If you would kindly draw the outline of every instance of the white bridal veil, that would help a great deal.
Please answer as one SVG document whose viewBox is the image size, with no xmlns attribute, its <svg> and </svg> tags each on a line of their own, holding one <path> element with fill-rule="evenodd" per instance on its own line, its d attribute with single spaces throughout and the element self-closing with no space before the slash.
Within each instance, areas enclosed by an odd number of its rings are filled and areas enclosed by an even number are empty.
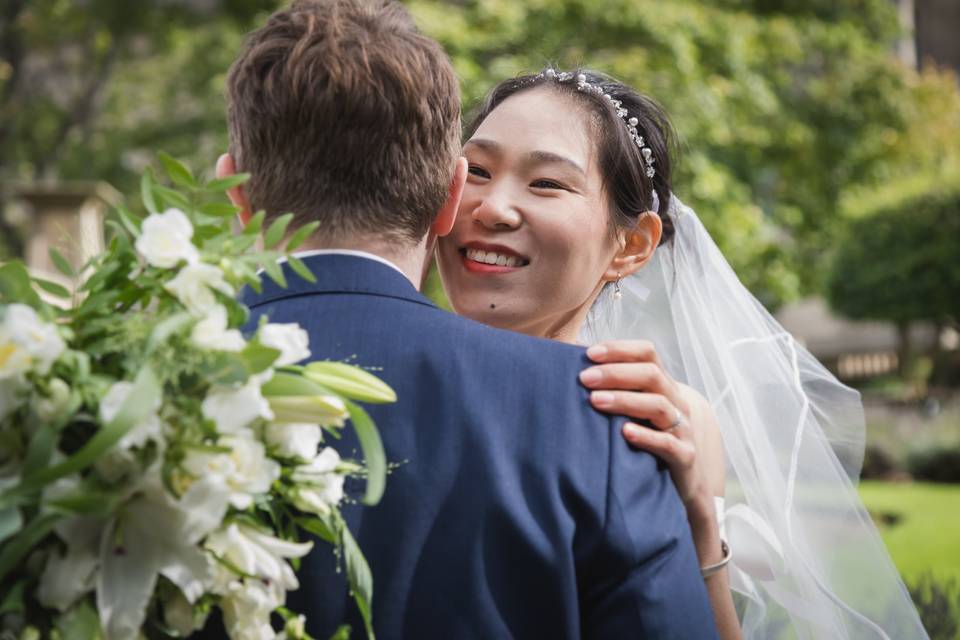
<svg viewBox="0 0 960 640">
<path fill-rule="evenodd" d="M 587 345 L 605 339 L 644 338 L 653 342 L 669 374 L 705 395 L 716 413 L 722 432 L 727 462 L 726 510 L 721 519 L 733 553 L 730 577 L 739 602 L 745 639 L 908 639 L 928 638 L 908 594 L 856 490 L 864 445 L 864 422 L 859 394 L 841 383 L 786 332 L 741 283 L 693 211 L 674 197 L 670 211 L 677 229 L 673 241 L 659 248 L 650 264 L 621 282 L 621 300 L 603 294 L 591 310 L 582 339 Z"/>
</svg>

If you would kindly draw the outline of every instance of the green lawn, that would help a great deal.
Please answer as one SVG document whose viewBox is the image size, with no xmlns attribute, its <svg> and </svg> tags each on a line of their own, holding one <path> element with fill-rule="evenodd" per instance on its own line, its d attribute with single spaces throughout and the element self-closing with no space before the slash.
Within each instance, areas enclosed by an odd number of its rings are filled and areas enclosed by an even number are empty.
<svg viewBox="0 0 960 640">
<path fill-rule="evenodd" d="M 960 580 L 960 485 L 949 485 L 918 483 L 891 483 L 866 481 L 860 484 L 860 494 L 864 503 L 876 519 L 878 515 L 900 517 L 896 524 L 880 524 L 881 535 L 895 563 L 906 582 L 911 583 L 922 573 L 930 572 L 939 578 L 955 577 Z"/>
</svg>

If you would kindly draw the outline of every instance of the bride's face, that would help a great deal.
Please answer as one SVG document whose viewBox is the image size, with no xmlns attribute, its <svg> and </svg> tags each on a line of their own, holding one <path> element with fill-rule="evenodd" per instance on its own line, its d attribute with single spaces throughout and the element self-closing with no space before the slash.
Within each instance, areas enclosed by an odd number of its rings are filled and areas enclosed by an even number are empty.
<svg viewBox="0 0 960 640">
<path fill-rule="evenodd" d="M 486 118 L 463 149 L 469 164 L 469 176 L 453 233 L 441 240 L 438 254 L 442 282 L 456 312 L 489 325 L 551 338 L 575 340 L 579 326 L 605 280 L 618 247 L 611 230 L 604 191 L 587 115 L 571 98 L 547 89 L 533 89 L 508 98 Z"/>
</svg>

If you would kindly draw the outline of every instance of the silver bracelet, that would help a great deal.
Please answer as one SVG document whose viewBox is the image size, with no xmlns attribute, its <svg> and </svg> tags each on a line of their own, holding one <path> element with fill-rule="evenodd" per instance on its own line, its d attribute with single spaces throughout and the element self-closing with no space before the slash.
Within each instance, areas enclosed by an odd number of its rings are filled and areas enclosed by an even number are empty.
<svg viewBox="0 0 960 640">
<path fill-rule="evenodd" d="M 709 565 L 701 568 L 701 573 L 703 578 L 706 578 L 717 573 L 726 567 L 732 558 L 732 553 L 729 546 L 725 540 L 721 539 L 721 548 L 723 555 L 722 560 L 715 564 Z"/>
</svg>

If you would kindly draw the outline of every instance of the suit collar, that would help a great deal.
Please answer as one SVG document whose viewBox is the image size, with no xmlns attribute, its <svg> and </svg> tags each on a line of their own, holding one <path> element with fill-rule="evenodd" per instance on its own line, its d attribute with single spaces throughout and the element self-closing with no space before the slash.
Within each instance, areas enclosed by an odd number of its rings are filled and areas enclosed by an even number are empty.
<svg viewBox="0 0 960 640">
<path fill-rule="evenodd" d="M 392 266 L 360 256 L 338 253 L 323 253 L 303 257 L 302 261 L 318 280 L 314 283 L 308 282 L 294 272 L 287 263 L 281 265 L 287 281 L 287 288 L 282 288 L 263 274 L 261 278 L 263 289 L 259 294 L 246 286 L 240 293 L 241 302 L 251 308 L 277 300 L 316 294 L 333 293 L 351 293 L 392 297 L 430 306 L 435 306 L 429 299 L 422 295 L 404 275 Z"/>
</svg>

